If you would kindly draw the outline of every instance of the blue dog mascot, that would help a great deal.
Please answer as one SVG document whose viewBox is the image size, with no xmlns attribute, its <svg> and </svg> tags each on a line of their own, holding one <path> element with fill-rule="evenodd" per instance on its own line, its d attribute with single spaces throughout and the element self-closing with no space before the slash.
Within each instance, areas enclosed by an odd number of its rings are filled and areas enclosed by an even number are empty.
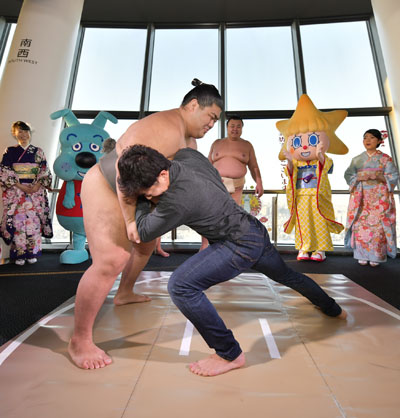
<svg viewBox="0 0 400 418">
<path fill-rule="evenodd" d="M 61 153 L 55 160 L 53 168 L 56 175 L 64 181 L 57 200 L 56 212 L 59 224 L 67 230 L 72 232 L 73 249 L 62 252 L 60 262 L 64 264 L 77 264 L 88 260 L 89 256 L 85 248 L 86 236 L 84 228 L 82 208 L 80 193 L 83 178 L 89 169 L 98 162 L 102 155 L 102 144 L 110 135 L 103 129 L 108 119 L 113 123 L 117 123 L 117 119 L 111 114 L 107 112 L 100 112 L 91 124 L 80 123 L 76 117 L 70 109 L 63 109 L 51 114 L 50 118 L 54 120 L 64 116 L 67 127 L 60 132 Z"/>
</svg>

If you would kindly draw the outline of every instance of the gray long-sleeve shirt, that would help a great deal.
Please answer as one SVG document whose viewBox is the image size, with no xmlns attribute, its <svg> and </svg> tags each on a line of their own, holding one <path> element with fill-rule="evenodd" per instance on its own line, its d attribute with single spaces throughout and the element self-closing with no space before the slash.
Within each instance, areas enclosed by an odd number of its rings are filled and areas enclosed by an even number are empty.
<svg viewBox="0 0 400 418">
<path fill-rule="evenodd" d="M 148 242 L 181 225 L 187 225 L 211 242 L 221 240 L 234 241 L 246 233 L 249 227 L 249 214 L 236 204 L 223 184 L 219 173 L 205 157 L 197 151 L 189 148 L 179 150 L 172 162 L 169 172 L 170 184 L 168 190 L 161 195 L 159 202 L 151 213 L 152 204 L 145 197 L 138 198 L 136 213 L 136 221 L 139 235 L 143 242 Z"/>
</svg>

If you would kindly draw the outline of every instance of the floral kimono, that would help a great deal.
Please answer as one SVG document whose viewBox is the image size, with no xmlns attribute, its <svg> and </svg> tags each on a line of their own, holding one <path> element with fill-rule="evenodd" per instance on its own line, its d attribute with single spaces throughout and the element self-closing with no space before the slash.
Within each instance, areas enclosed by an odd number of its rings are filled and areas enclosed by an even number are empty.
<svg viewBox="0 0 400 418">
<path fill-rule="evenodd" d="M 333 251 L 333 246 L 330 233 L 339 233 L 344 229 L 343 225 L 335 221 L 334 209 L 331 200 L 331 190 L 328 178 L 328 173 L 332 172 L 333 162 L 329 157 L 325 156 L 325 161 L 322 165 L 318 160 L 306 161 L 301 161 L 293 160 L 293 174 L 286 169 L 289 181 L 286 190 L 287 201 L 290 212 L 290 217 L 284 226 L 284 231 L 290 234 L 295 226 L 295 248 L 306 252 L 315 251 Z"/>
<path fill-rule="evenodd" d="M 30 145 L 25 149 L 19 145 L 7 147 L 0 164 L 0 184 L 3 190 L 3 214 L 0 229 L 0 234 L 6 244 L 10 245 L 10 260 L 35 258 L 41 255 L 41 235 L 50 239 L 53 235 L 46 189 L 51 187 L 52 176 L 48 168 L 44 153 L 40 148 Z M 42 186 L 37 192 L 29 194 L 24 192 L 15 186 L 18 182 L 22 184 L 35 184 L 39 182 Z"/>
<path fill-rule="evenodd" d="M 350 197 L 347 218 L 347 224 L 345 238 L 345 247 L 354 249 L 354 258 L 362 260 L 380 263 L 386 261 L 387 254 L 392 257 L 396 258 L 396 218 L 394 197 L 392 193 L 397 183 L 399 175 L 392 161 L 391 157 L 378 151 L 370 157 L 366 151 L 352 159 L 351 164 L 345 172 L 345 179 L 350 187 Z M 357 173 L 364 171 L 383 175 L 386 183 L 376 180 L 361 181 L 357 180 Z"/>
</svg>

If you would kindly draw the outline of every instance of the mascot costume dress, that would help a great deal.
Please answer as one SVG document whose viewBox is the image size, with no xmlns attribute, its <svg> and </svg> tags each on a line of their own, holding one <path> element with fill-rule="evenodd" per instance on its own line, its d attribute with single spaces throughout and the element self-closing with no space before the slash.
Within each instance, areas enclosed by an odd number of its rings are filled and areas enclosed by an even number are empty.
<svg viewBox="0 0 400 418">
<path fill-rule="evenodd" d="M 117 119 L 108 112 L 100 112 L 91 124 L 81 124 L 71 110 L 65 109 L 50 114 L 52 120 L 63 117 L 68 126 L 60 132 L 61 153 L 55 160 L 53 168 L 56 175 L 64 181 L 57 200 L 56 211 L 58 221 L 61 226 L 72 232 L 73 249 L 64 251 L 60 257 L 60 262 L 64 264 L 76 264 L 88 260 L 89 256 L 85 248 L 86 238 L 84 227 L 80 192 L 83 178 L 88 170 L 100 160 L 104 141 L 109 137 L 108 133 L 103 129 L 108 119 L 113 123 L 117 123 Z"/>
<path fill-rule="evenodd" d="M 289 120 L 283 120 L 276 123 L 277 128 L 283 135 L 285 140 L 279 155 L 280 160 L 287 160 L 287 165 L 285 171 L 288 178 L 288 184 L 286 188 L 287 202 L 290 214 L 289 220 L 284 224 L 284 231 L 290 234 L 295 227 L 295 247 L 299 252 L 297 258 L 300 261 L 304 260 L 325 261 L 325 251 L 333 251 L 333 246 L 330 233 L 339 233 L 344 229 L 343 225 L 335 221 L 334 209 L 331 200 L 331 190 L 328 175 L 333 169 L 333 161 L 324 153 L 345 154 L 349 151 L 345 144 L 334 134 L 337 128 L 347 116 L 347 111 L 341 110 L 322 112 L 317 109 L 307 95 L 303 94 L 300 98 L 295 112 Z"/>
</svg>

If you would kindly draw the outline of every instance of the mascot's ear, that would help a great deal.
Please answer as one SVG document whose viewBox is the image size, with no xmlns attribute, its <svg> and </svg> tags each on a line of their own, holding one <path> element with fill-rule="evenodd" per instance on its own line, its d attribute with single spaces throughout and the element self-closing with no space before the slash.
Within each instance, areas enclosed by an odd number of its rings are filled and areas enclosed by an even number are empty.
<svg viewBox="0 0 400 418">
<path fill-rule="evenodd" d="M 49 117 L 53 120 L 63 117 L 65 121 L 68 126 L 73 126 L 81 124 L 74 114 L 70 109 L 63 109 L 58 111 L 54 112 Z"/>
<path fill-rule="evenodd" d="M 104 129 L 105 125 L 107 121 L 108 120 L 115 124 L 118 122 L 117 118 L 111 114 L 107 112 L 101 111 L 96 117 L 92 123 L 92 125 L 99 127 L 103 129 Z"/>
</svg>

